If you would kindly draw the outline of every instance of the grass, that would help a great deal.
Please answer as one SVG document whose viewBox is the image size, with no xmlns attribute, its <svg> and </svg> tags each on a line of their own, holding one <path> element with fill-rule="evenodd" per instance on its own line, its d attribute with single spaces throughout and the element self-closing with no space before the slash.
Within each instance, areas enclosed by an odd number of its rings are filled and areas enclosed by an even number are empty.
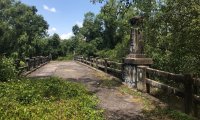
<svg viewBox="0 0 200 120">
<path fill-rule="evenodd" d="M 85 87 L 80 84 L 65 81 L 58 78 L 47 78 L 43 79 L 25 79 L 16 81 L 8 82 L 1 82 L 0 85 L 0 119 L 3 120 L 15 119 L 18 120 L 50 120 L 61 119 L 82 120 L 100 120 L 104 119 L 103 116 L 103 111 L 96 107 L 98 102 L 97 98 L 93 95 L 89 94 Z"/>
<path fill-rule="evenodd" d="M 123 85 L 117 89 L 123 93 L 128 94 L 134 96 L 137 100 L 143 104 L 143 108 L 142 112 L 145 118 L 149 119 L 150 120 L 194 120 L 196 119 L 192 117 L 181 112 L 176 110 L 170 109 L 165 105 L 159 105 L 158 102 L 148 99 L 149 98 L 142 93 L 137 91 L 138 90 L 131 89 L 124 85 Z"/>
<path fill-rule="evenodd" d="M 162 104 L 159 103 L 153 100 L 146 95 L 145 95 L 141 92 L 138 91 L 134 89 L 129 88 L 125 85 L 122 85 L 120 81 L 112 78 L 106 78 L 101 80 L 99 86 L 103 87 L 112 88 L 117 88 L 118 90 L 124 94 L 128 94 L 132 96 L 134 96 L 134 100 L 137 100 L 134 102 L 138 102 L 139 105 L 140 103 L 143 105 L 142 112 L 144 116 L 145 119 L 152 120 L 194 120 L 196 119 L 183 113 L 179 111 L 172 109 L 171 109 L 166 105 L 162 103 Z"/>
<path fill-rule="evenodd" d="M 59 57 L 55 60 L 62 61 L 66 61 L 73 60 L 74 56 L 73 54 L 69 54 L 69 55 L 63 57 Z"/>
<path fill-rule="evenodd" d="M 103 87 L 111 88 L 121 86 L 122 84 L 119 80 L 113 79 L 105 79 L 100 81 L 100 86 Z"/>
</svg>

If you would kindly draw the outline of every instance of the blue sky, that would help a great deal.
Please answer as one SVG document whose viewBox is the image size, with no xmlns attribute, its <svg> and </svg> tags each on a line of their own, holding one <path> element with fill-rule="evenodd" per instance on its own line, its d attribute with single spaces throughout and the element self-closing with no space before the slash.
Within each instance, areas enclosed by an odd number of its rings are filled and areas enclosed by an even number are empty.
<svg viewBox="0 0 200 120">
<path fill-rule="evenodd" d="M 80 26 L 81 26 L 84 18 L 84 15 L 85 13 L 90 11 L 95 13 L 95 14 L 99 13 L 102 4 L 93 4 L 89 1 L 91 0 L 20 0 L 21 2 L 26 4 L 30 6 L 36 6 L 36 7 L 38 10 L 38 14 L 41 14 L 48 23 L 49 25 L 49 29 L 48 31 L 51 36 L 54 33 L 58 33 L 62 39 L 67 38 L 68 38 L 73 35 L 72 32 L 72 26 L 75 26 L 73 25 L 77 24 Z"/>
</svg>

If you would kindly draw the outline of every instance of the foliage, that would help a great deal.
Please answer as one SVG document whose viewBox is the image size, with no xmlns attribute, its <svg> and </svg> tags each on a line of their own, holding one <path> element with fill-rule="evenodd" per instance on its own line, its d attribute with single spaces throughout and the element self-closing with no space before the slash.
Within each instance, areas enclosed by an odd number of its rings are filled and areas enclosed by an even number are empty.
<svg viewBox="0 0 200 120">
<path fill-rule="evenodd" d="M 54 35 L 48 39 L 48 47 L 47 45 L 49 54 L 53 55 L 52 56 L 52 59 L 55 59 L 59 56 L 60 52 L 60 45 L 61 41 L 60 43 L 61 40 L 58 34 L 54 33 L 56 34 L 52 34 Z"/>
<path fill-rule="evenodd" d="M 1 34 L 0 41 L 0 54 L 6 53 L 8 55 L 13 54 L 11 53 L 16 52 L 19 54 L 19 58 L 24 56 L 22 55 L 31 56 L 35 54 L 35 49 L 34 40 L 45 36 L 46 34 L 46 30 L 48 29 L 48 25 L 46 21 L 43 18 L 43 17 L 37 14 L 37 9 L 33 6 L 28 6 L 18 1 L 12 0 L 1 0 L 0 3 L 0 9 L 1 7 L 0 16 L 0 36 Z"/>
<path fill-rule="evenodd" d="M 73 54 L 69 54 L 67 55 L 62 57 L 58 57 L 57 60 L 62 61 L 64 61 L 73 60 L 74 56 Z"/>
<path fill-rule="evenodd" d="M 129 34 L 129 25 L 128 21 L 135 13 L 133 12 L 133 8 L 130 9 L 125 11 L 125 9 L 126 5 L 119 1 L 115 0 L 111 0 L 105 4 L 101 9 L 100 13 L 96 15 L 93 13 L 89 12 L 85 14 L 85 17 L 83 23 L 83 27 L 78 28 L 76 24 L 73 28 L 73 31 L 78 31 L 75 35 L 76 39 L 78 39 L 79 44 L 75 44 L 77 49 L 75 49 L 76 53 L 81 55 L 83 54 L 88 56 L 91 54 L 94 56 L 98 55 L 114 59 L 121 60 L 121 57 L 124 57 L 127 53 L 128 55 L 128 49 L 127 51 L 129 40 L 128 36 Z M 94 52 L 93 53 L 89 52 L 89 50 Z M 86 47 L 90 47 L 89 49 L 86 49 Z M 95 51 L 99 51 L 96 54 Z M 91 47 L 92 45 L 93 47 L 92 49 Z M 77 28 L 78 30 L 74 29 Z"/>
<path fill-rule="evenodd" d="M 199 73 L 199 59 L 199 50 L 197 46 L 199 46 L 199 37 L 198 33 L 200 33 L 198 24 L 200 23 L 199 18 L 200 10 L 198 6 L 197 1 L 189 1 L 189 2 L 177 0 L 165 0 L 162 4 L 158 6 L 159 10 L 154 13 L 155 15 L 146 19 L 145 24 L 145 29 L 146 49 L 146 53 L 147 53 L 154 58 L 156 64 L 154 66 L 161 69 L 173 72 L 180 73 Z"/>
<path fill-rule="evenodd" d="M 80 56 L 80 54 L 84 56 L 95 56 L 95 54 L 97 51 L 96 47 L 93 45 L 89 43 L 83 42 L 79 42 L 79 45 L 76 50 L 76 54 L 79 54 Z"/>
<path fill-rule="evenodd" d="M 123 86 L 119 87 L 119 90 L 123 93 L 124 93 L 134 96 L 137 101 L 141 102 L 141 105 L 142 103 L 144 107 L 142 111 L 145 118 L 148 119 L 159 120 L 157 119 L 172 120 L 194 120 L 196 119 L 192 117 L 179 111 L 171 109 L 168 108 L 163 106 L 159 106 L 159 103 L 155 101 L 149 99 L 149 97 L 143 94 L 142 93 L 135 90 L 131 89 L 126 86 Z"/>
<path fill-rule="evenodd" d="M 118 87 L 122 85 L 121 81 L 118 79 L 114 79 L 116 78 L 112 79 L 104 79 L 100 81 L 99 86 L 103 87 L 110 88 Z"/>
<path fill-rule="evenodd" d="M 5 57 L 1 57 L 0 55 L 0 82 L 2 82 L 11 81 L 17 77 L 17 72 L 15 68 L 15 66 L 13 60 Z"/>
<path fill-rule="evenodd" d="M 153 67 L 167 71 L 171 72 L 180 73 L 187 73 L 200 74 L 200 70 L 199 43 L 199 28 L 200 20 L 199 16 L 200 12 L 199 1 L 197 0 L 188 1 L 174 0 L 121 0 L 118 2 L 114 0 L 92 0 L 92 2 L 104 2 L 104 6 L 103 6 L 99 15 L 97 15 L 102 22 L 103 34 L 102 38 L 104 42 L 104 50 L 99 52 L 101 56 L 104 54 L 104 56 L 109 57 L 115 59 L 118 53 L 115 48 L 122 42 L 119 41 L 124 41 L 125 37 L 120 37 L 124 35 L 126 36 L 130 29 L 130 25 L 126 24 L 125 20 L 127 21 L 135 15 L 140 15 L 144 18 L 142 27 L 144 36 L 145 43 L 145 52 L 149 57 L 153 58 L 154 62 Z M 122 27 L 127 25 L 129 27 Z"/>
<path fill-rule="evenodd" d="M 126 36 L 125 40 L 120 43 L 117 44 L 114 49 L 110 50 L 105 50 L 99 51 L 98 50 L 97 55 L 104 58 L 108 58 L 112 60 L 121 62 L 122 58 L 126 57 L 127 53 L 128 55 L 129 49 L 129 36 Z"/>
<path fill-rule="evenodd" d="M 85 119 L 90 120 L 95 120 L 93 119 L 99 120 L 103 119 L 102 114 L 102 110 L 99 110 L 96 108 L 97 100 L 95 96 L 91 96 L 82 85 L 75 83 L 68 82 L 57 78 L 46 78 L 44 79 L 25 79 L 18 81 L 4 83 L 0 83 L 0 87 L 1 91 L 0 96 L 0 119 L 4 120 L 7 119 L 45 119 L 43 120 L 52 119 L 72 119 L 81 120 Z"/>
<path fill-rule="evenodd" d="M 157 107 L 157 108 L 151 111 L 144 111 L 145 116 L 148 118 L 163 119 L 178 120 L 194 120 L 196 119 L 183 113 L 179 111 L 170 109 Z"/>
</svg>

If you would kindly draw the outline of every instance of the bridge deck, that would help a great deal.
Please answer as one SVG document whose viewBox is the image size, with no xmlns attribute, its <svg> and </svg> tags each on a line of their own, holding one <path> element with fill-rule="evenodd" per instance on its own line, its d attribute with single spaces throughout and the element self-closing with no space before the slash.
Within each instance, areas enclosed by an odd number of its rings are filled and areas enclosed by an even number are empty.
<svg viewBox="0 0 200 120">
<path fill-rule="evenodd" d="M 64 62 L 53 61 L 48 64 L 42 67 L 29 75 L 29 77 L 40 77 L 55 76 L 70 80 L 71 81 L 79 82 L 84 84 L 90 91 L 96 94 L 100 101 L 99 106 L 103 109 L 105 110 L 105 115 L 107 119 L 112 120 L 124 119 L 129 120 L 138 119 L 139 116 L 140 118 L 140 114 L 142 107 L 142 105 L 135 100 L 134 97 L 126 94 L 122 94 L 117 88 L 116 86 L 111 88 L 105 87 L 100 86 L 101 81 L 107 79 L 114 79 L 113 77 L 106 74 L 102 72 L 89 68 L 89 67 L 73 61 L 65 62 Z"/>
</svg>

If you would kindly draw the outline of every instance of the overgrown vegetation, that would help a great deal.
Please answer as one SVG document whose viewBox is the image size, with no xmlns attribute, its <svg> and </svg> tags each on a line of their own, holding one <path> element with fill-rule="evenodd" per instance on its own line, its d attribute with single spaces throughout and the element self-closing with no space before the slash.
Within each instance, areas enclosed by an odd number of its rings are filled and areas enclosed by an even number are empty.
<svg viewBox="0 0 200 120">
<path fill-rule="evenodd" d="M 88 95 L 84 88 L 77 84 L 61 81 L 55 78 L 40 80 L 22 80 L 18 81 L 17 74 L 14 64 L 14 59 L 20 58 L 20 64 L 24 65 L 24 61 L 26 57 L 38 56 L 42 55 L 46 56 L 51 54 L 53 59 L 62 60 L 67 60 L 72 59 L 73 55 L 96 56 L 109 58 L 115 61 L 119 61 L 128 54 L 130 42 L 129 38 L 130 30 L 129 19 L 136 15 L 140 15 L 144 17 L 143 25 L 141 27 L 143 31 L 145 43 L 145 53 L 154 60 L 153 67 L 171 72 L 180 73 L 187 73 L 200 74 L 200 43 L 199 39 L 200 27 L 200 5 L 199 0 L 192 0 L 188 1 L 180 0 L 89 0 L 93 2 L 100 2 L 104 4 L 100 11 L 97 15 L 91 12 L 86 13 L 84 19 L 82 27 L 75 25 L 72 29 L 75 36 L 67 40 L 61 40 L 57 33 L 51 36 L 47 35 L 48 24 L 41 15 L 38 15 L 36 7 L 26 5 L 16 0 L 1 0 L 0 3 L 0 84 L 1 91 L 0 96 L 0 119 L 64 119 L 102 119 L 102 110 L 96 110 L 96 105 L 97 101 L 95 97 Z M 150 111 L 146 111 L 148 116 L 160 114 L 167 118 L 174 119 L 191 119 L 180 113 L 166 109 L 155 108 L 155 110 Z M 119 84 L 112 81 L 105 81 L 100 85 L 110 87 Z M 130 90 L 123 89 L 124 93 Z M 165 119 L 159 116 L 158 119 Z M 7 57 L 1 57 L 5 55 Z"/>
<path fill-rule="evenodd" d="M 98 82 L 100 82 L 99 85 L 99 86 L 103 87 L 112 88 L 117 87 L 122 85 L 121 81 L 119 79 L 113 78 L 111 79 L 104 79 L 100 81 Z"/>
<path fill-rule="evenodd" d="M 16 79 L 17 75 L 17 70 L 16 72 L 15 66 L 13 60 L 13 59 L 0 56 L 0 82 L 4 82 L 11 81 L 15 79 Z"/>
<path fill-rule="evenodd" d="M 81 85 L 77 83 L 73 83 L 62 80 L 58 78 L 47 78 L 43 79 L 27 79 L 17 80 L 9 82 L 0 82 L 0 90 L 1 88 L 0 97 L 0 120 L 11 119 L 24 119 L 28 120 L 33 119 L 42 119 L 46 120 L 51 119 L 65 119 L 84 120 L 82 119 L 89 120 L 99 120 L 103 119 L 102 110 L 97 109 L 97 105 L 98 101 L 96 97 L 88 93 L 86 89 Z"/>
<path fill-rule="evenodd" d="M 133 95 L 136 100 L 144 105 L 142 113 L 143 113 L 144 117 L 150 120 L 161 120 L 159 119 L 166 120 L 196 120 L 196 119 L 179 111 L 172 109 L 169 108 L 165 105 L 161 104 L 157 101 L 150 100 L 148 97 L 140 92 L 137 91 L 129 88 L 126 86 L 123 86 L 119 87 L 119 89 L 121 92 L 126 94 Z"/>
<path fill-rule="evenodd" d="M 20 2 L 21 1 L 15 0 L 1 0 L 0 3 L 0 55 L 6 55 L 7 57 L 11 57 L 15 59 L 19 58 L 19 59 L 23 60 L 27 57 L 39 56 L 43 55 L 44 56 L 51 54 L 53 59 L 55 59 L 59 56 L 63 56 L 67 55 L 68 51 L 68 49 L 71 49 L 67 41 L 61 41 L 59 35 L 55 33 L 54 35 L 50 36 L 47 33 L 48 28 L 49 26 L 42 16 L 37 13 L 37 8 L 34 6 L 29 6 Z"/>
<path fill-rule="evenodd" d="M 74 55 L 72 54 L 68 54 L 68 55 L 61 57 L 59 57 L 55 60 L 62 61 L 66 61 L 73 60 L 74 59 Z"/>
<path fill-rule="evenodd" d="M 200 13 L 199 0 L 184 1 L 180 0 L 90 0 L 93 2 L 100 2 L 105 5 L 101 9 L 100 13 L 96 15 L 90 12 L 85 14 L 85 18 L 83 23 L 83 27 L 74 26 L 75 34 L 76 32 L 74 39 L 85 41 L 88 44 L 93 44 L 97 50 L 92 53 L 88 54 L 85 52 L 75 52 L 81 55 L 83 54 L 110 58 L 110 59 L 119 61 L 128 54 L 129 50 L 129 40 L 130 28 L 129 19 L 135 16 L 139 15 L 144 17 L 142 28 L 144 37 L 145 45 L 145 52 L 149 57 L 153 58 L 154 62 L 153 67 L 163 70 L 176 73 L 188 73 L 199 74 L 200 70 L 199 43 L 199 35 L 200 31 L 199 27 L 200 21 L 199 15 Z"/>
<path fill-rule="evenodd" d="M 85 15 L 82 27 L 75 25 L 72 29 L 74 36 L 67 40 L 61 40 L 58 34 L 54 34 L 53 36 L 48 36 L 46 32 L 48 28 L 48 24 L 43 18 L 43 17 L 37 14 L 37 10 L 35 7 L 29 6 L 14 0 L 2 0 L 0 3 L 1 8 L 0 15 L 0 31 L 1 35 L 0 42 L 0 54 L 6 54 L 7 56 L 11 56 L 15 58 L 19 58 L 23 60 L 26 57 L 41 55 L 47 55 L 51 54 L 54 59 L 72 54 L 88 56 L 93 56 L 106 57 L 114 60 L 119 61 L 128 54 L 129 50 L 130 36 L 129 38 L 130 28 L 129 19 L 138 15 L 143 16 L 144 20 L 142 26 L 145 43 L 145 53 L 154 60 L 153 67 L 171 72 L 180 73 L 190 73 L 199 74 L 200 69 L 199 44 L 199 28 L 200 20 L 199 15 L 200 13 L 199 0 L 184 1 L 178 0 L 102 0 L 89 0 L 92 2 L 101 2 L 103 5 L 98 15 L 91 12 L 85 13 Z"/>
</svg>

